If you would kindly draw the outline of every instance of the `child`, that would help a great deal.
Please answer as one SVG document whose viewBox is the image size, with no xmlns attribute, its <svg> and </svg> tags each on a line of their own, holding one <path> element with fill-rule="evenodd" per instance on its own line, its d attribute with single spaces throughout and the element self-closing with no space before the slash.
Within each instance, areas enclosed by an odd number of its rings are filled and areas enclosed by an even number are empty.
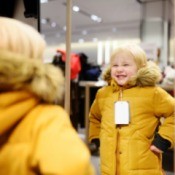
<svg viewBox="0 0 175 175">
<path fill-rule="evenodd" d="M 32 27 L 17 20 L 3 17 L 0 17 L 0 74 L 0 174 L 3 175 L 42 175 L 50 174 L 55 175 L 92 175 L 94 172 L 91 163 L 89 150 L 87 148 L 71 125 L 69 117 L 65 110 L 61 106 L 64 90 L 64 78 L 61 70 L 51 65 L 43 63 L 42 59 L 45 47 L 45 42 L 39 33 Z M 54 105 L 55 100 L 60 104 Z"/>
<path fill-rule="evenodd" d="M 153 62 L 147 62 L 146 54 L 138 45 L 125 45 L 116 49 L 112 55 L 110 61 L 110 68 L 104 75 L 104 79 L 108 82 L 108 86 L 103 87 L 97 91 L 96 97 L 91 107 L 89 117 L 90 122 L 89 135 L 89 141 L 100 147 L 101 175 L 163 175 L 163 172 L 161 162 L 162 153 L 168 149 L 174 147 L 174 112 L 175 102 L 174 98 L 155 84 L 160 81 L 161 74 L 158 67 Z"/>
</svg>

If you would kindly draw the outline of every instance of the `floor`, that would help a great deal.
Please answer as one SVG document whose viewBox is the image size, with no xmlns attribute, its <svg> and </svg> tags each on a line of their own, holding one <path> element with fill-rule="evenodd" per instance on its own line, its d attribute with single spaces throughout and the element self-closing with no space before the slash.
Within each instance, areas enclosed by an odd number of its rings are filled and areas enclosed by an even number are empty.
<svg viewBox="0 0 175 175">
<path fill-rule="evenodd" d="M 96 173 L 96 175 L 100 175 L 100 167 L 99 169 L 100 160 L 99 156 L 95 155 L 93 156 L 92 154 L 91 159 L 93 165 L 94 165 Z M 82 129 L 78 129 L 78 131 L 80 138 L 84 141 L 85 140 L 84 129 L 80 128 Z M 172 172 L 166 171 L 166 175 L 175 175 L 175 172 Z M 171 163 L 173 162 L 169 162 L 167 163 Z"/>
</svg>

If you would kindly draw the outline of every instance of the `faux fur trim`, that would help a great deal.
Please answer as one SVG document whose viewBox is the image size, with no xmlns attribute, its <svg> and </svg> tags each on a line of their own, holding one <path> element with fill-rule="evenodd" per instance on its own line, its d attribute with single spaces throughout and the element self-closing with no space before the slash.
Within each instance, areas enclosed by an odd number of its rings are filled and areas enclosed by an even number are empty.
<svg viewBox="0 0 175 175">
<path fill-rule="evenodd" d="M 33 93 L 43 100 L 49 102 L 56 102 L 54 101 L 61 102 L 61 99 L 62 101 L 64 90 L 64 77 L 62 71 L 58 68 L 52 65 L 48 64 L 44 64 L 41 60 L 33 59 L 26 58 L 20 55 L 16 55 L 12 53 L 5 51 L 0 51 L 0 89 L 3 90 L 15 90 L 26 89 Z"/>
<path fill-rule="evenodd" d="M 160 81 L 161 77 L 161 72 L 160 68 L 154 63 L 155 62 L 149 61 L 146 66 L 139 69 L 136 75 L 132 77 L 128 83 L 129 86 L 138 86 L 142 87 L 149 86 L 154 86 Z M 112 81 L 113 83 L 111 76 L 111 68 L 110 66 L 104 71 L 103 75 L 103 79 L 109 83 L 107 84 L 111 84 Z"/>
</svg>

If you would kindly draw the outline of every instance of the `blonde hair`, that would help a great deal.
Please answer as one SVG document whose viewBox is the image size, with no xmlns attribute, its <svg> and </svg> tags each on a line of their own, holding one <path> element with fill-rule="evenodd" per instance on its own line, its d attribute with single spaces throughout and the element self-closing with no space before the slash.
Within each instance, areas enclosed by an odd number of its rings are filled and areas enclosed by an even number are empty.
<svg viewBox="0 0 175 175">
<path fill-rule="evenodd" d="M 122 52 L 130 54 L 133 56 L 134 60 L 135 61 L 138 68 L 139 69 L 147 65 L 147 59 L 146 54 L 142 48 L 135 44 L 131 44 L 129 45 L 123 45 L 115 49 L 111 56 L 110 61 L 111 63 L 114 60 L 117 55 L 118 54 Z"/>
<path fill-rule="evenodd" d="M 37 58 L 41 59 L 43 55 L 43 54 L 46 44 L 44 40 L 37 30 L 27 24 L 24 23 L 14 19 L 4 17 L 0 17 L 0 50 L 7 50 L 11 52 L 23 55 L 30 58 Z"/>
</svg>

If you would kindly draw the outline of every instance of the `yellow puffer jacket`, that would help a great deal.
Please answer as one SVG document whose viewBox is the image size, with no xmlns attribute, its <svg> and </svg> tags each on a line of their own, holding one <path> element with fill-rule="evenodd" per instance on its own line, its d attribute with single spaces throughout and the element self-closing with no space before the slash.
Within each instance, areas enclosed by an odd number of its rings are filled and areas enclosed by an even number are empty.
<svg viewBox="0 0 175 175">
<path fill-rule="evenodd" d="M 44 175 L 48 174 L 59 175 L 93 175 L 94 171 L 91 164 L 89 151 L 85 145 L 81 140 L 71 124 L 68 116 L 64 109 L 60 106 L 51 104 L 54 100 L 59 101 L 61 98 L 64 86 L 64 80 L 59 70 L 51 65 L 44 65 L 36 61 L 26 60 L 20 56 L 16 56 L 12 54 L 2 51 L 4 52 L 0 52 L 0 137 L 0 175 L 33 175 L 40 174 Z"/>
<path fill-rule="evenodd" d="M 89 136 L 90 143 L 94 139 L 100 139 L 101 174 L 106 175 L 162 175 L 161 156 L 153 153 L 150 149 L 151 144 L 153 140 L 156 140 L 155 135 L 156 130 L 163 139 L 167 139 L 171 143 L 171 147 L 173 147 L 175 138 L 174 131 L 174 114 L 175 100 L 166 91 L 155 85 L 156 79 L 154 70 L 155 70 L 154 66 L 148 69 L 145 68 L 139 71 L 137 76 L 130 82 L 130 86 L 123 88 L 123 100 L 129 102 L 130 106 L 130 125 L 114 125 L 114 104 L 119 98 L 120 87 L 112 80 L 110 80 L 110 76 L 106 76 L 108 81 L 110 84 L 98 90 L 96 97 L 91 107 L 89 117 L 90 121 Z M 164 117 L 164 121 L 160 126 L 161 117 Z"/>
</svg>

